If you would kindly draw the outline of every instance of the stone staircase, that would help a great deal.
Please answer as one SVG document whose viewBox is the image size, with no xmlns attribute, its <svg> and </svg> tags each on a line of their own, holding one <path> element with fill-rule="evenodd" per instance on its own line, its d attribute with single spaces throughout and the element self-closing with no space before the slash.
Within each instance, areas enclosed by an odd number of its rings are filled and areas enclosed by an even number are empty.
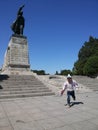
<svg viewBox="0 0 98 130">
<path fill-rule="evenodd" d="M 98 79 L 96 78 L 92 78 L 85 76 L 72 76 L 73 79 L 76 80 L 76 81 L 79 85 L 78 93 L 79 92 L 81 93 L 86 92 L 98 91 Z M 51 90 L 56 89 L 54 90 L 55 92 L 55 93 L 59 91 L 61 91 L 62 88 L 64 83 L 66 80 L 66 76 L 54 75 L 50 76 L 48 75 L 46 76 L 40 76 L 40 79 L 44 81 L 44 83 L 46 83 L 53 86 L 53 89 Z"/>
<path fill-rule="evenodd" d="M 1 85 L 0 89 L 1 87 L 0 92 L 0 99 L 13 98 L 27 97 L 42 96 L 50 95 L 54 95 L 54 93 L 40 81 L 34 76 L 32 75 L 9 75 L 11 76 L 5 75 L 0 75 L 0 87 Z"/>
<path fill-rule="evenodd" d="M 98 91 L 98 79 L 96 78 L 92 78 L 85 76 L 73 76 L 73 80 L 74 79 L 79 83 L 87 87 L 88 88 L 89 88 L 94 91 Z"/>
</svg>

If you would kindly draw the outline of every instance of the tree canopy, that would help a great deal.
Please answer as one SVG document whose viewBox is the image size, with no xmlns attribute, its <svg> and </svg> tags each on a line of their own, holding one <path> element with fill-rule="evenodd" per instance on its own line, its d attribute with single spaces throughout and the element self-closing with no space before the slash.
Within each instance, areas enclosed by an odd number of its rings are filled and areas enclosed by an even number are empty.
<svg viewBox="0 0 98 130">
<path fill-rule="evenodd" d="M 94 75 L 98 75 L 98 39 L 94 38 L 91 36 L 89 37 L 89 41 L 84 43 L 84 44 L 79 51 L 78 55 L 78 59 L 74 64 L 73 71 L 75 74 L 82 75 L 87 75 L 89 76 Z"/>
</svg>

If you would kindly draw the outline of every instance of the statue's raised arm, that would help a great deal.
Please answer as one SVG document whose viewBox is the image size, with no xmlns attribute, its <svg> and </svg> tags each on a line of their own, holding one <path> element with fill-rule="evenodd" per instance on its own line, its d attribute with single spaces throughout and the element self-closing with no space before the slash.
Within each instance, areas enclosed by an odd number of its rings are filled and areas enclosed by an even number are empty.
<svg viewBox="0 0 98 130">
<path fill-rule="evenodd" d="M 25 7 L 24 6 L 23 4 L 19 9 L 17 13 L 17 17 L 15 21 L 13 23 L 11 27 L 14 33 L 19 35 L 23 35 L 23 31 L 25 24 L 25 20 L 23 16 L 23 11 L 21 10 Z"/>
<path fill-rule="evenodd" d="M 24 8 L 25 5 L 22 5 L 19 9 L 17 15 L 17 16 L 21 14 L 19 13 L 21 13 L 23 8 Z"/>
</svg>

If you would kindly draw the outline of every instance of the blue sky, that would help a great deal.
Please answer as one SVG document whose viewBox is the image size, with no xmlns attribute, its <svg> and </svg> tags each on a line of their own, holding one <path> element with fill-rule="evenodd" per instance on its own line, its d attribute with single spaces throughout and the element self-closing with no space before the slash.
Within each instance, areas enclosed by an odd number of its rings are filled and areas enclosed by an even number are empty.
<svg viewBox="0 0 98 130">
<path fill-rule="evenodd" d="M 0 53 L 0 66 L 1 68 L 4 61 L 4 55 L 9 42 L 9 40 L 13 32 L 12 31 L 10 27 L 12 23 L 16 18 L 17 11 L 22 4 L 26 4 L 23 10 L 24 14 L 25 22 L 24 35 L 27 36 L 29 51 L 29 55 L 30 59 L 31 69 L 36 70 L 45 70 L 46 73 L 54 74 L 56 71 L 60 72 L 61 70 L 68 69 L 72 70 L 74 63 L 78 58 L 78 53 L 84 42 L 89 40 L 89 36 L 92 36 L 98 38 L 98 0 L 1 0 L 0 3 Z"/>
</svg>

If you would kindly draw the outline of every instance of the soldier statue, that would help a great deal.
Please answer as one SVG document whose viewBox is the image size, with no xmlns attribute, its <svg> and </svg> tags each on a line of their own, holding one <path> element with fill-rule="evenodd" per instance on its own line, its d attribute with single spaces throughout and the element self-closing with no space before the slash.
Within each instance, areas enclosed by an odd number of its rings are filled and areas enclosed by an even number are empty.
<svg viewBox="0 0 98 130">
<path fill-rule="evenodd" d="M 23 31 L 25 24 L 25 20 L 23 16 L 23 11 L 22 10 L 24 7 L 24 5 L 20 7 L 17 13 L 17 17 L 15 21 L 12 23 L 11 28 L 14 33 L 19 35 L 23 35 Z"/>
</svg>

